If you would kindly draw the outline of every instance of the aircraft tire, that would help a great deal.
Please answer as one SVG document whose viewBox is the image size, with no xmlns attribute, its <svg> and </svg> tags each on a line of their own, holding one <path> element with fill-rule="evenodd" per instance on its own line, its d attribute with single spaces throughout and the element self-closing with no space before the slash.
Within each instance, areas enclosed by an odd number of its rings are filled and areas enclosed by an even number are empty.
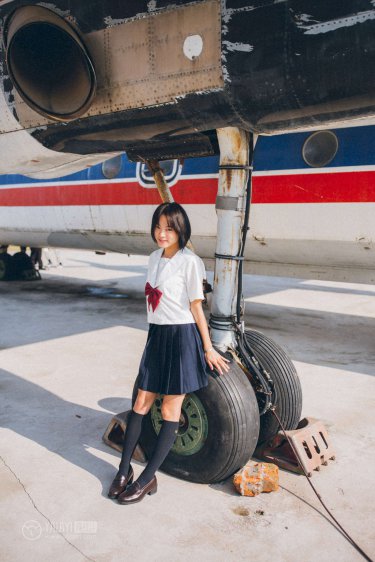
<svg viewBox="0 0 375 562">
<path fill-rule="evenodd" d="M 2 253 L 1 255 L 0 253 L 0 281 L 3 281 L 8 280 L 12 278 L 12 257 L 10 254 L 6 253 Z"/>
<path fill-rule="evenodd" d="M 12 257 L 12 265 L 13 273 L 14 277 L 18 279 L 27 280 L 40 279 L 40 274 L 35 268 L 33 264 L 29 255 L 21 251 L 16 253 Z"/>
<path fill-rule="evenodd" d="M 259 432 L 259 409 L 254 391 L 244 372 L 232 359 L 229 372 L 221 376 L 214 374 L 208 377 L 209 381 L 208 386 L 186 396 L 183 405 L 179 432 L 173 447 L 161 467 L 164 472 L 189 481 L 200 483 L 213 483 L 223 480 L 231 475 L 249 460 L 257 444 Z M 140 444 L 149 459 L 158 437 L 155 428 L 161 424 L 161 399 L 159 395 L 143 422 Z M 136 380 L 133 392 L 133 405 L 137 394 L 138 385 Z M 230 355 L 226 354 L 227 359 L 231 359 Z"/>
<path fill-rule="evenodd" d="M 263 334 L 253 330 L 245 330 L 245 337 L 255 357 L 266 371 L 269 372 L 274 382 L 276 393 L 276 411 L 283 425 L 286 430 L 291 430 L 296 428 L 300 419 L 302 407 L 302 392 L 300 382 L 295 368 L 291 360 L 281 347 L 272 340 Z M 260 431 L 258 445 L 271 438 L 281 429 L 273 413 L 269 411 L 260 417 Z"/>
</svg>

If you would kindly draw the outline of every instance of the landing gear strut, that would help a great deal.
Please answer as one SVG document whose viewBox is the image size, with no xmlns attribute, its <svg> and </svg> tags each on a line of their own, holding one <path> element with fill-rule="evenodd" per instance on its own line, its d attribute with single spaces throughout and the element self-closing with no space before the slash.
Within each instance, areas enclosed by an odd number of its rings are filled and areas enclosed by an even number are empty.
<svg viewBox="0 0 375 562">
<path fill-rule="evenodd" d="M 210 318 L 211 338 L 214 346 L 224 351 L 229 348 L 236 349 L 236 327 L 234 323 L 234 315 L 237 308 L 237 294 L 241 298 L 242 284 L 238 292 L 238 279 L 242 280 L 242 265 L 247 226 L 245 219 L 248 214 L 250 203 L 251 175 L 251 166 L 253 150 L 252 144 L 253 138 L 245 131 L 230 127 L 216 130 L 220 149 L 220 164 L 219 169 L 218 192 L 215 206 L 218 219 L 217 228 L 217 239 L 215 255 L 215 266 L 214 283 Z M 237 309 L 237 322 L 241 321 L 239 311 Z"/>
<path fill-rule="evenodd" d="M 218 228 L 215 271 L 215 280 L 210 321 L 213 344 L 223 351 L 230 349 L 241 365 L 255 390 L 259 409 L 260 423 L 259 443 L 273 437 L 280 428 L 271 411 L 271 407 L 276 407 L 281 423 L 288 429 L 295 429 L 299 421 L 302 407 L 302 393 L 298 377 L 293 364 L 287 355 L 275 342 L 258 332 L 246 329 L 243 321 L 244 307 L 242 300 L 242 267 L 250 214 L 254 137 L 234 127 L 217 130 L 220 149 L 220 167 L 218 193 L 216 209 L 218 216 Z M 230 270 L 230 283 L 227 277 Z"/>
</svg>

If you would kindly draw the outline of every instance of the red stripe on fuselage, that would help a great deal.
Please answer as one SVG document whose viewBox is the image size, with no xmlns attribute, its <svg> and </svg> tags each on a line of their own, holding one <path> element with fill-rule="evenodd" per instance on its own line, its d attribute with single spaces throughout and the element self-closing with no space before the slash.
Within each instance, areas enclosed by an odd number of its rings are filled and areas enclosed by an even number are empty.
<svg viewBox="0 0 375 562">
<path fill-rule="evenodd" d="M 278 203 L 332 203 L 375 202 L 375 172 L 371 171 L 361 172 L 341 172 L 325 174 L 301 174 L 258 176 L 253 177 L 253 187 L 252 202 L 257 204 Z M 0 188 L 0 206 L 72 206 L 121 205 L 159 205 L 160 197 L 156 189 L 144 188 L 135 181 L 125 181 L 120 183 L 86 183 L 71 185 L 67 184 L 20 187 L 10 187 Z M 182 179 L 171 188 L 174 199 L 181 204 L 214 204 L 217 193 L 217 178 Z"/>
<path fill-rule="evenodd" d="M 346 172 L 303 174 L 272 176 L 259 176 L 254 178 L 252 203 L 334 203 L 375 202 L 375 171 L 364 171 L 362 172 Z"/>
<path fill-rule="evenodd" d="M 158 205 L 160 201 L 160 196 L 156 188 L 143 188 L 137 181 L 126 181 L 119 183 L 102 182 L 98 183 L 83 183 L 79 185 L 62 184 L 57 186 L 50 186 L 46 185 L 35 187 L 0 188 L 0 205 L 7 206 L 59 206 L 134 205 Z M 178 182 L 171 190 L 176 201 L 186 204 L 211 203 L 215 201 L 217 186 L 217 180 L 204 178 Z"/>
</svg>

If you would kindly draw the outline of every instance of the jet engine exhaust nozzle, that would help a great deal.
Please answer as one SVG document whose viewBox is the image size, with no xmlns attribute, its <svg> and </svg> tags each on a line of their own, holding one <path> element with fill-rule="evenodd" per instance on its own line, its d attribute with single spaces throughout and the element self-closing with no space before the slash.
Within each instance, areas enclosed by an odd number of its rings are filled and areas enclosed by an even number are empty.
<svg viewBox="0 0 375 562">
<path fill-rule="evenodd" d="M 7 25 L 6 38 L 6 57 L 10 77 L 16 89 L 27 105 L 44 116 L 57 120 L 69 120 L 79 117 L 90 108 L 96 89 L 96 79 L 95 70 L 87 50 L 76 31 L 64 19 L 47 9 L 36 6 L 15 10 Z"/>
</svg>

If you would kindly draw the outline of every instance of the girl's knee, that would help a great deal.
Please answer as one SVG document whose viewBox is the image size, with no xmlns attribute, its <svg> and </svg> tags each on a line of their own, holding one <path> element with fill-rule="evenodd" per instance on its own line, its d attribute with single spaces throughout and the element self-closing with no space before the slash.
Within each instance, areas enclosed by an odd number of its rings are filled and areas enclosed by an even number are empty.
<svg viewBox="0 0 375 562">
<path fill-rule="evenodd" d="M 167 400 L 164 398 L 161 409 L 162 419 L 168 421 L 179 421 L 181 413 L 181 409 L 184 397 L 182 394 L 177 400 L 175 399 Z"/>
<path fill-rule="evenodd" d="M 172 421 L 177 421 L 173 418 L 177 418 L 177 416 L 174 410 L 168 406 L 163 404 L 161 408 L 161 413 L 163 420 Z M 179 416 L 181 414 L 178 414 L 178 418 Z"/>
<path fill-rule="evenodd" d="M 133 407 L 133 411 L 138 414 L 142 415 L 146 415 L 149 411 L 151 408 L 151 406 L 145 405 L 138 405 L 136 402 Z"/>
<path fill-rule="evenodd" d="M 151 408 L 156 396 L 156 393 L 152 393 L 144 391 L 139 390 L 136 400 L 134 404 L 133 409 L 136 413 L 143 415 L 147 414 Z"/>
</svg>

